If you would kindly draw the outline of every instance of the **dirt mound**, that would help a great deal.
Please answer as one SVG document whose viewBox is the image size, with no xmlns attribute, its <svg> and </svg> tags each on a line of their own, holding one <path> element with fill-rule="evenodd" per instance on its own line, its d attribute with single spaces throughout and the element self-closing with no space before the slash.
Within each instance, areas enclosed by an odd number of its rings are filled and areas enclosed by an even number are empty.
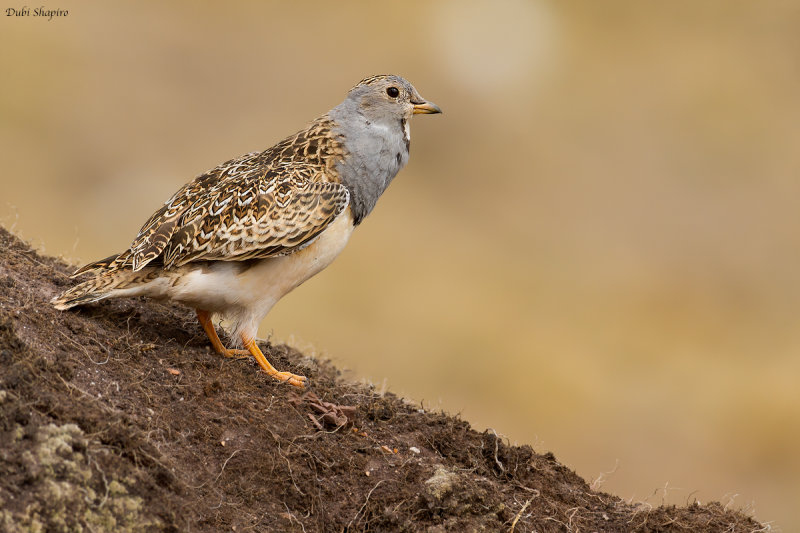
<svg viewBox="0 0 800 533">
<path fill-rule="evenodd" d="M 225 359 L 212 352 L 190 309 L 139 299 L 109 301 L 68 312 L 55 311 L 47 301 L 70 284 L 70 267 L 54 259 L 40 256 L 0 227 L 0 530 L 5 531 L 512 531 L 759 531 L 765 529 L 751 518 L 716 504 L 656 508 L 629 503 L 595 490 L 551 454 L 539 455 L 528 446 L 509 446 L 490 432 L 478 433 L 462 420 L 442 413 L 428 412 L 395 396 L 343 381 L 333 366 L 306 356 L 286 346 L 262 345 L 262 349 L 279 368 L 307 375 L 312 380 L 309 392 L 303 395 L 262 375 L 251 361 Z"/>
</svg>

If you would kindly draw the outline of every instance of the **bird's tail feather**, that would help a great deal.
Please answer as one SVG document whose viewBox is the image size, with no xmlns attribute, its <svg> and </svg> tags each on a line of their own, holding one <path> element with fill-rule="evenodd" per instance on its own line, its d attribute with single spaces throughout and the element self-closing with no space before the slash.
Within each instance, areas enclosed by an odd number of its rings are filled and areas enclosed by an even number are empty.
<svg viewBox="0 0 800 533">
<path fill-rule="evenodd" d="M 57 310 L 65 310 L 73 307 L 98 301 L 106 298 L 110 296 L 115 286 L 119 284 L 119 276 L 104 274 L 85 281 L 69 289 L 57 297 L 52 299 L 51 302 Z"/>
<path fill-rule="evenodd" d="M 129 292 L 121 289 L 134 289 L 140 286 L 145 285 L 155 278 L 155 269 L 148 269 L 135 273 L 127 269 L 105 271 L 69 289 L 60 295 L 50 300 L 56 309 L 65 310 L 77 306 L 95 302 L 111 297 L 123 295 L 136 295 Z"/>
</svg>

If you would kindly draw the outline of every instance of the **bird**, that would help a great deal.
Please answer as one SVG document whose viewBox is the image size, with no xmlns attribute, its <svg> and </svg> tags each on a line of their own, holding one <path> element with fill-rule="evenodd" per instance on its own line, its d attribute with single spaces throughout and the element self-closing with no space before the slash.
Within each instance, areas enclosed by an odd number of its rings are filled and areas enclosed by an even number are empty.
<svg viewBox="0 0 800 533">
<path fill-rule="evenodd" d="M 301 389 L 307 386 L 307 377 L 274 368 L 254 341 L 259 325 L 279 299 L 327 267 L 344 248 L 354 230 L 370 214 L 382 194 L 409 159 L 410 135 L 409 121 L 414 114 L 441 114 L 439 106 L 424 99 L 410 82 L 397 75 L 373 75 L 353 86 L 340 104 L 311 122 L 306 128 L 260 152 L 247 153 L 200 174 L 177 191 L 146 221 L 127 250 L 79 268 L 71 277 L 90 276 L 50 301 L 60 311 L 110 298 L 144 296 L 177 302 L 193 309 L 215 352 L 227 357 L 253 357 L 263 371 L 275 379 Z M 227 348 L 218 335 L 212 318 L 222 316 L 230 325 L 230 338 L 238 348 Z"/>
</svg>

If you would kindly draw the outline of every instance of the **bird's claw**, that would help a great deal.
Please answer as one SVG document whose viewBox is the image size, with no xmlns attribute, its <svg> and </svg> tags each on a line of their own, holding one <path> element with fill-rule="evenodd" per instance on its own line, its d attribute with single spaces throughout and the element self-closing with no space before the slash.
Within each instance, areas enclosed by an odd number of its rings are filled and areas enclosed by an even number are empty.
<svg viewBox="0 0 800 533">
<path fill-rule="evenodd" d="M 297 375 L 287 371 L 280 371 L 270 375 L 273 377 L 273 378 L 282 382 L 286 382 L 291 385 L 298 388 L 305 388 L 306 384 L 308 380 L 305 376 Z"/>
</svg>

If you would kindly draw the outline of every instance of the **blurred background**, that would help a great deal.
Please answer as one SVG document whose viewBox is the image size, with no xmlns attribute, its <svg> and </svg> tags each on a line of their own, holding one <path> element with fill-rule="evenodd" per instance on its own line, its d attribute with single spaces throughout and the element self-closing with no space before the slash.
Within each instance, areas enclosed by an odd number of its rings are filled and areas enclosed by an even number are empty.
<svg viewBox="0 0 800 533">
<path fill-rule="evenodd" d="M 413 122 L 411 160 L 333 266 L 278 304 L 262 325 L 261 334 L 333 360 L 353 376 L 435 408 L 459 413 L 479 429 L 492 428 L 510 440 L 556 456 L 596 486 L 627 499 L 657 504 L 715 500 L 746 510 L 784 532 L 800 529 L 796 504 L 800 499 L 800 232 L 797 203 L 800 196 L 800 4 L 793 1 L 558 2 L 453 0 L 436 2 L 360 3 L 196 2 L 52 2 L 44 7 L 70 10 L 66 18 L 0 17 L 0 158 L 0 221 L 43 250 L 79 265 L 125 249 L 147 217 L 183 183 L 228 158 L 266 148 L 340 102 L 353 84 L 375 73 L 400 73 L 445 111 L 441 116 L 417 116 Z"/>
</svg>

